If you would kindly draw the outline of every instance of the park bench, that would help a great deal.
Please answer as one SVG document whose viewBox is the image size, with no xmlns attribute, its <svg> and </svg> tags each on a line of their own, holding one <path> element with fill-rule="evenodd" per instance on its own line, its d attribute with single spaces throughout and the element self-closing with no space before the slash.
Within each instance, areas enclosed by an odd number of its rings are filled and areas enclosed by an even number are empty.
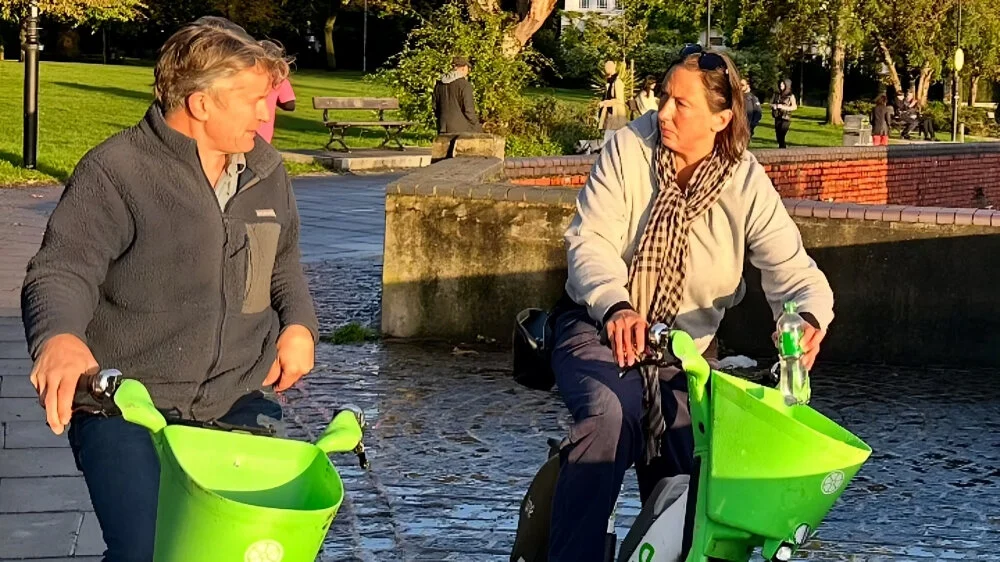
<svg viewBox="0 0 1000 562">
<path fill-rule="evenodd" d="M 384 111 L 399 110 L 399 101 L 395 98 L 330 97 L 312 97 L 314 109 L 323 109 L 323 124 L 329 129 L 330 138 L 325 148 L 332 151 L 335 144 L 339 144 L 343 152 L 351 152 L 345 141 L 346 132 L 350 128 L 382 128 L 385 134 L 385 138 L 379 148 L 383 148 L 391 143 L 395 143 L 398 150 L 403 150 L 404 148 L 398 137 L 405 129 L 413 124 L 409 121 L 385 120 Z M 378 112 L 378 120 L 360 120 L 330 119 L 329 110 L 373 110 Z"/>
</svg>

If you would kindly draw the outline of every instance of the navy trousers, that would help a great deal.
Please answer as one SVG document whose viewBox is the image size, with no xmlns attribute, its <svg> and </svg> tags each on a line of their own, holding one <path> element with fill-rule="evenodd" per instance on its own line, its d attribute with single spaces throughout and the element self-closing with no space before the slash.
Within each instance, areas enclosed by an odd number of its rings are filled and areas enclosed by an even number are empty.
<svg viewBox="0 0 1000 562">
<path fill-rule="evenodd" d="M 103 562 L 152 562 L 159 484 L 159 462 L 148 430 L 125 420 L 120 416 L 107 417 L 98 415 L 77 414 L 72 419 L 68 435 L 77 466 L 83 473 L 106 546 Z M 279 421 L 282 415 L 280 404 L 268 399 L 260 392 L 254 392 L 240 399 L 220 421 L 239 426 L 257 426 L 257 415 L 262 414 Z"/>
<path fill-rule="evenodd" d="M 561 450 L 561 467 L 553 502 L 549 560 L 553 562 L 602 562 L 607 523 L 627 471 L 635 463 L 643 500 L 662 477 L 690 473 L 693 462 L 693 436 L 689 425 L 666 431 L 660 457 L 649 464 L 644 464 L 644 433 L 642 427 L 642 384 L 638 371 L 630 370 L 622 377 L 609 347 L 601 343 L 599 330 L 584 308 L 576 306 L 558 314 L 555 324 L 552 364 L 559 390 L 573 417 L 568 445 Z M 678 402 L 671 398 L 674 390 L 687 391 L 683 375 L 668 382 L 662 382 L 664 418 L 669 428 L 677 414 Z"/>
</svg>

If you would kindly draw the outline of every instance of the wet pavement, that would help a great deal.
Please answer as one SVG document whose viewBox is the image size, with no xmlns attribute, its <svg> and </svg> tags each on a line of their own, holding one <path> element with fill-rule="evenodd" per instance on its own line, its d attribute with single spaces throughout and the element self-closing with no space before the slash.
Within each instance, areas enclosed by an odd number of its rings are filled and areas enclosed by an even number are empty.
<svg viewBox="0 0 1000 562">
<path fill-rule="evenodd" d="M 356 346 L 320 345 L 316 370 L 288 398 L 288 410 L 304 438 L 319 431 L 339 403 L 352 402 L 364 408 L 372 425 L 367 438 L 373 468 L 365 474 L 348 458 L 338 459 L 349 495 L 324 548 L 324 560 L 506 560 L 513 540 L 519 501 L 547 452 L 546 438 L 563 436 L 569 420 L 556 394 L 525 390 L 509 380 L 509 354 L 486 347 L 389 342 Z M 875 452 L 798 559 L 822 561 L 998 560 L 1000 549 L 1000 370 L 923 370 L 820 364 L 813 373 L 813 406 L 865 440 Z M 351 319 L 378 318 L 378 300 L 360 294 L 380 272 L 377 260 L 341 260 L 308 266 L 325 326 L 335 327 Z M 619 537 L 623 537 L 639 508 L 633 471 L 629 473 L 619 513 Z M 352 283 L 329 276 L 330 271 L 350 272 Z M 348 298 L 359 306 L 335 306 Z"/>
</svg>

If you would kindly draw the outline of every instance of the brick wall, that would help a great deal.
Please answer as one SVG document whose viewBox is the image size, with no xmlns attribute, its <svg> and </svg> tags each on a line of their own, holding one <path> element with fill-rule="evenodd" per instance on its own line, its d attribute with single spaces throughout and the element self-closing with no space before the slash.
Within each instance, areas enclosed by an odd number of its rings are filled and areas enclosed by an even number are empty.
<svg viewBox="0 0 1000 562">
<path fill-rule="evenodd" d="M 935 144 L 896 145 L 889 147 L 836 147 L 753 151 L 783 197 L 848 203 L 971 208 L 983 205 L 975 199 L 976 189 L 981 189 L 989 203 L 1000 203 L 1000 143 L 954 144 Z M 547 186 L 579 186 L 584 183 L 596 156 L 574 156 L 549 158 L 510 159 L 505 162 L 505 174 L 510 182 L 522 185 Z"/>
<path fill-rule="evenodd" d="M 537 158 L 515 158 L 507 159 L 504 164 L 506 176 L 509 182 L 517 185 L 538 186 L 555 186 L 578 187 L 584 184 L 596 159 L 595 155 L 583 155 L 581 156 L 545 157 Z"/>
</svg>

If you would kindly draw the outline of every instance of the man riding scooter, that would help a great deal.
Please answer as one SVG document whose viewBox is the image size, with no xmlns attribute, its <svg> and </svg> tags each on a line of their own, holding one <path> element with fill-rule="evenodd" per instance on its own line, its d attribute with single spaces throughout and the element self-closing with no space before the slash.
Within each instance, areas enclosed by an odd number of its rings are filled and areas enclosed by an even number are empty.
<svg viewBox="0 0 1000 562">
<path fill-rule="evenodd" d="M 664 79 L 659 112 L 646 114 L 622 129 L 608 142 L 578 198 L 578 212 L 566 233 L 569 278 L 563 300 L 553 313 L 552 369 L 562 397 L 573 416 L 568 442 L 560 451 L 560 468 L 552 509 L 549 561 L 603 560 L 606 525 L 628 468 L 635 464 L 644 500 L 661 477 L 692 472 L 693 445 L 685 379 L 676 368 L 636 367 L 644 352 L 649 325 L 660 322 L 691 334 L 700 353 L 712 358 L 714 336 L 726 309 L 738 303 L 743 294 L 742 271 L 745 256 L 762 272 L 762 285 L 777 319 L 782 302 L 795 300 L 809 324 L 802 338 L 805 366 L 811 368 L 833 315 L 833 295 L 825 276 L 806 253 L 799 233 L 763 168 L 747 150 L 748 130 L 739 74 L 727 55 L 703 51 L 697 44 L 686 49 Z"/>
</svg>

